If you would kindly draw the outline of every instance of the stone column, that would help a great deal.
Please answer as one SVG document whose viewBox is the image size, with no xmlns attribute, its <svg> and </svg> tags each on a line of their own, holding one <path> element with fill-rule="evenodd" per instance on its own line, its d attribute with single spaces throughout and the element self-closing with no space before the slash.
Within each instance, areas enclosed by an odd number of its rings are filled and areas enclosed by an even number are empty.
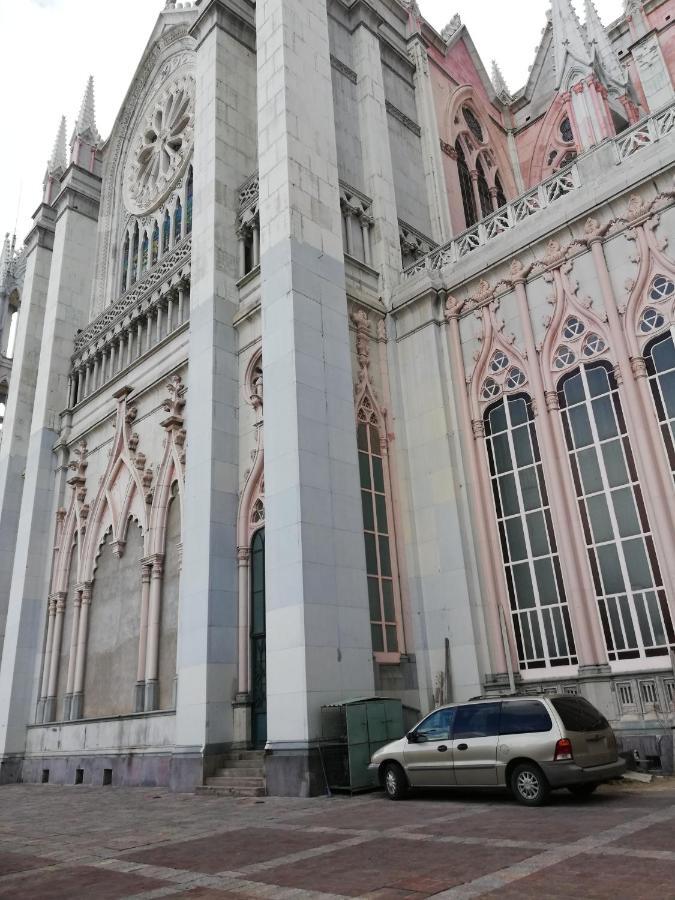
<svg viewBox="0 0 675 900">
<path fill-rule="evenodd" d="M 158 554 L 152 557 L 152 566 L 147 619 L 147 648 L 145 674 L 144 708 L 147 712 L 159 708 L 159 648 L 161 613 L 163 569 L 164 557 Z"/>
<path fill-rule="evenodd" d="M 139 634 L 139 646 L 137 672 L 137 678 L 135 686 L 134 707 L 135 712 L 142 712 L 145 707 L 145 689 L 147 645 L 149 605 L 151 573 L 152 569 L 151 563 L 143 561 L 141 572 L 141 604 Z"/>
<path fill-rule="evenodd" d="M 31 432 L 31 423 L 36 385 L 54 237 L 54 211 L 52 207 L 41 205 L 35 215 L 32 228 L 26 239 L 26 268 L 12 366 L 12 376 L 7 399 L 0 446 L 0 658 L 2 657 L 8 604 L 24 483 L 24 473 Z M 44 611 L 44 597 L 41 605 Z"/>
<path fill-rule="evenodd" d="M 234 705 L 234 745 L 246 746 L 250 739 L 251 731 L 250 675 L 249 651 L 250 645 L 250 625 L 249 620 L 250 598 L 250 547 L 239 547 L 237 552 L 238 572 L 238 689 Z"/>
<path fill-rule="evenodd" d="M 373 692 L 373 669 L 359 485 L 333 105 L 326 5 L 315 0 L 258 0 L 257 9 L 258 100 L 263 358 L 266 397 L 265 446 L 267 663 L 268 748 L 267 787 L 271 793 L 305 795 L 324 789 L 316 742 L 321 733 L 320 706 Z"/>
<path fill-rule="evenodd" d="M 176 738 L 171 777 L 174 788 L 189 789 L 202 782 L 204 759 L 233 739 L 232 698 L 236 682 L 237 596 L 236 523 L 239 485 L 238 464 L 238 411 L 240 396 L 236 333 L 232 322 L 238 310 L 238 259 L 236 230 L 239 207 L 238 189 L 256 168 L 256 83 L 255 30 L 252 5 L 228 0 L 203 0 L 192 32 L 196 39 L 196 88 L 193 243 L 187 417 L 188 446 L 183 531 L 183 552 L 178 629 Z M 178 306 L 182 314 L 182 290 Z"/>
<path fill-rule="evenodd" d="M 46 702 L 48 694 L 50 668 L 53 642 L 54 624 L 56 613 L 56 597 L 50 596 L 48 603 L 48 617 L 47 634 L 45 644 L 45 654 L 44 658 L 40 696 L 36 718 L 36 722 L 41 723 L 44 719 Z"/>
<path fill-rule="evenodd" d="M 57 686 L 60 655 L 64 620 L 66 599 L 66 593 L 58 593 L 55 598 L 56 604 L 54 625 L 49 668 L 48 685 L 44 710 L 44 722 L 50 722 L 56 720 Z"/>
<path fill-rule="evenodd" d="M 71 631 L 69 649 L 67 678 L 63 712 L 62 719 L 66 721 L 70 720 L 71 714 L 72 698 L 75 680 L 75 673 L 79 627 L 82 599 L 82 589 L 78 587 L 72 600 L 73 604 L 73 615 L 71 625 Z"/>
<path fill-rule="evenodd" d="M 81 606 L 78 627 L 75 660 L 73 691 L 71 701 L 70 720 L 82 719 L 84 703 L 84 684 L 87 649 L 89 611 L 91 606 L 93 583 L 86 583 L 83 587 L 81 598 Z"/>
<path fill-rule="evenodd" d="M 72 342 L 77 328 L 84 328 L 88 322 L 94 266 L 101 178 L 72 164 L 61 181 L 61 191 L 55 202 L 56 218 L 53 255 L 42 332 L 39 341 L 39 362 L 20 516 L 16 533 L 16 545 L 0 681 L 0 782 L 16 777 L 16 757 L 25 747 L 25 728 L 38 692 L 36 677 L 44 637 L 44 603 L 48 593 L 56 513 L 64 493 L 67 469 L 57 458 L 53 449 L 59 440 L 60 414 L 67 402 L 67 381 L 71 364 Z"/>
</svg>

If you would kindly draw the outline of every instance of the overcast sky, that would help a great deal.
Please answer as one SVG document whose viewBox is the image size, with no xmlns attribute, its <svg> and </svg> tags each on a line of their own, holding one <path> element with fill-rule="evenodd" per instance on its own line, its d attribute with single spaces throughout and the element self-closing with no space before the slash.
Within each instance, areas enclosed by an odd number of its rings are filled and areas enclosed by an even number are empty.
<svg viewBox="0 0 675 900">
<path fill-rule="evenodd" d="M 97 123 L 104 138 L 109 132 L 164 0 L 0 0 L 0 33 L 3 39 L 0 54 L 0 82 L 2 86 L 5 126 L 0 148 L 0 235 L 16 226 L 20 243 L 30 226 L 30 217 L 41 200 L 41 184 L 61 116 L 67 115 L 69 139 L 89 74 L 95 75 Z M 423 14 L 439 31 L 457 11 L 469 30 L 489 71 L 491 58 L 496 58 L 512 91 L 524 84 L 540 37 L 550 0 L 417 0 Z M 620 15 L 623 0 L 595 0 L 605 25 Z M 578 9 L 583 12 L 583 0 L 575 0 Z"/>
</svg>

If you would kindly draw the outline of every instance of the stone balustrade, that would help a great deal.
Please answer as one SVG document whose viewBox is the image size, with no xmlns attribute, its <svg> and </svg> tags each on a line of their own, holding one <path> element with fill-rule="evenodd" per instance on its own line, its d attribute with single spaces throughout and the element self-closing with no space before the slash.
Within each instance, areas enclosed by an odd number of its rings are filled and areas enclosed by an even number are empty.
<svg viewBox="0 0 675 900">
<path fill-rule="evenodd" d="M 191 238 L 187 238 L 135 285 L 76 337 L 69 382 L 68 408 L 72 408 L 86 399 L 184 325 L 189 319 Z"/>
<path fill-rule="evenodd" d="M 656 142 L 675 131 L 675 103 L 661 111 L 643 120 L 616 138 L 613 143 L 616 151 L 618 165 L 646 146 Z"/>
</svg>

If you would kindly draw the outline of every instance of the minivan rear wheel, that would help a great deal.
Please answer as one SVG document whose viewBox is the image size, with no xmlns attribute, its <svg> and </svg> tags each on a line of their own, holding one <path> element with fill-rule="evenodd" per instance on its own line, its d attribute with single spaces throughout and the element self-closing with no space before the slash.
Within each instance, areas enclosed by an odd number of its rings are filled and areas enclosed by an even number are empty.
<svg viewBox="0 0 675 900">
<path fill-rule="evenodd" d="M 385 792 L 390 799 L 396 801 L 404 799 L 408 792 L 408 786 L 405 774 L 400 766 L 395 763 L 388 763 L 385 767 L 383 775 L 383 781 Z"/>
<path fill-rule="evenodd" d="M 596 783 L 583 783 L 585 784 L 580 784 L 568 786 L 569 793 L 578 798 L 585 798 L 590 797 L 599 785 Z"/>
<path fill-rule="evenodd" d="M 550 787 L 541 769 L 533 763 L 523 763 L 514 768 L 510 777 L 511 790 L 516 799 L 524 805 L 533 806 L 539 806 L 545 803 L 550 792 Z"/>
</svg>

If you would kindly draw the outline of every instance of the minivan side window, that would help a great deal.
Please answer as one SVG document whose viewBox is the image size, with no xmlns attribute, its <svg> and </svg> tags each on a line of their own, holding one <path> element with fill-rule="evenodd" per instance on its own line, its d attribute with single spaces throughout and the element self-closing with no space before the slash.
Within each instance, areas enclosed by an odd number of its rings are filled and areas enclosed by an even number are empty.
<svg viewBox="0 0 675 900">
<path fill-rule="evenodd" d="M 603 730 L 609 727 L 607 720 L 592 704 L 583 697 L 570 695 L 564 695 L 550 698 L 552 703 L 566 730 L 574 732 L 583 732 Z"/>
<path fill-rule="evenodd" d="M 539 732 L 549 732 L 552 728 L 552 721 L 546 708 L 541 702 L 534 700 L 524 700 L 520 701 L 506 702 L 502 704 L 499 733 L 503 735 L 532 733 Z"/>
<path fill-rule="evenodd" d="M 448 740 L 455 712 L 455 707 L 451 708 L 445 708 L 436 710 L 418 725 L 414 732 L 419 742 L 424 742 Z"/>
<path fill-rule="evenodd" d="M 452 736 L 454 740 L 464 738 L 473 738 L 494 736 L 498 734 L 500 708 L 500 702 L 465 705 L 458 707 L 456 713 L 454 727 Z"/>
</svg>

